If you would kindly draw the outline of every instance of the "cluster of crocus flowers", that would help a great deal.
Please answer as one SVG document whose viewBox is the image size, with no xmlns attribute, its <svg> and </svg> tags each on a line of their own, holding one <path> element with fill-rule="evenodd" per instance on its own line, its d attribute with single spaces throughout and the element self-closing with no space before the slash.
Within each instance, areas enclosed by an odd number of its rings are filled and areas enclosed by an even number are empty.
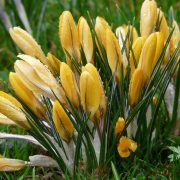
<svg viewBox="0 0 180 180">
<path fill-rule="evenodd" d="M 107 82 L 103 82 L 101 76 L 101 69 L 97 64 L 94 51 L 95 50 L 91 33 L 91 29 L 84 17 L 80 17 L 77 26 L 70 11 L 64 11 L 59 18 L 59 34 L 61 45 L 66 56 L 65 61 L 61 61 L 50 52 L 46 56 L 37 42 L 25 31 L 19 27 L 11 28 L 10 33 L 11 37 L 17 45 L 25 54 L 19 54 L 14 64 L 15 72 L 9 73 L 9 81 L 17 99 L 6 93 L 0 91 L 0 123 L 5 124 L 18 124 L 19 126 L 29 130 L 30 126 L 28 122 L 28 117 L 32 114 L 36 116 L 38 121 L 49 129 L 53 123 L 59 135 L 68 148 L 76 137 L 77 130 L 73 123 L 76 122 L 72 112 L 74 107 L 78 113 L 90 121 L 98 132 L 100 142 L 103 127 L 106 115 L 107 101 L 105 85 L 108 86 L 111 81 L 114 74 L 118 86 L 129 73 L 130 82 L 127 89 L 128 93 L 128 108 L 136 105 L 140 100 L 142 92 L 149 82 L 153 71 L 157 63 L 169 34 L 167 23 L 163 13 L 158 9 L 155 1 L 145 0 L 141 9 L 140 36 L 135 28 L 131 25 L 123 25 L 118 27 L 115 34 L 104 18 L 100 17 L 96 17 L 95 28 L 95 42 L 102 61 L 108 65 L 112 75 Z M 121 117 L 117 120 L 113 136 L 118 137 L 117 150 L 120 156 L 124 158 L 129 157 L 131 153 L 136 151 L 137 147 L 137 143 L 124 135 L 125 127 L 125 119 Z M 173 21 L 175 28 L 175 32 L 172 37 L 169 49 L 166 53 L 165 59 L 169 56 L 169 52 L 172 54 L 177 46 L 180 34 L 177 23 Z M 48 98 L 49 106 L 43 101 Z M 88 126 L 88 130 L 93 132 L 92 128 Z M 162 23 L 158 22 L 161 17 Z M 5 167 L 0 166 L 0 170 Z M 85 54 L 85 63 L 83 60 Z M 50 112 L 47 107 L 51 108 Z M 111 89 L 107 87 L 107 90 Z"/>
</svg>

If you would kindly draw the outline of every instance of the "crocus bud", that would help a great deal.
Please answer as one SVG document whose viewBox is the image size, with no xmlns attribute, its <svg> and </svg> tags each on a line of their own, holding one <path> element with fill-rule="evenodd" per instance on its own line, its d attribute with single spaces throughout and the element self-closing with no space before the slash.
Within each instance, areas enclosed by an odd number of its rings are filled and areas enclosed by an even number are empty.
<svg viewBox="0 0 180 180">
<path fill-rule="evenodd" d="M 111 69 L 113 75 L 114 74 L 116 69 L 116 75 L 118 82 L 119 82 L 121 78 L 120 75 L 120 70 L 121 66 L 123 66 L 123 70 L 125 74 L 125 69 L 123 65 L 122 56 L 120 48 L 117 40 L 113 32 L 109 29 L 107 29 L 106 32 L 106 49 L 108 62 Z"/>
<path fill-rule="evenodd" d="M 104 18 L 98 16 L 96 19 L 95 29 L 96 35 L 96 39 L 95 39 L 98 50 L 100 55 L 103 60 L 104 60 L 103 54 L 102 52 L 102 48 L 106 49 L 106 29 L 111 29 L 110 27 Z"/>
<path fill-rule="evenodd" d="M 9 80 L 12 87 L 16 94 L 30 109 L 40 118 L 46 117 L 45 116 L 45 110 L 43 106 L 40 102 L 35 96 L 32 91 L 27 88 L 22 81 L 19 75 L 16 73 L 11 72 L 9 75 Z"/>
<path fill-rule="evenodd" d="M 42 50 L 40 46 L 29 33 L 19 27 L 13 27 L 15 28 L 10 28 L 9 32 L 11 37 L 16 44 L 24 53 L 32 56 L 37 58 L 43 63 L 47 65 L 48 64 L 47 61 L 46 57 Z"/>
<path fill-rule="evenodd" d="M 140 28 L 141 36 L 143 36 L 148 37 L 153 31 L 154 27 L 156 23 L 157 13 L 157 5 L 155 1 L 153 0 L 145 0 L 142 5 L 141 9 L 140 22 Z"/>
<path fill-rule="evenodd" d="M 98 110 L 95 115 L 97 120 L 98 119 L 99 119 L 101 115 L 104 115 L 106 110 L 106 100 L 103 84 L 101 78 L 97 70 L 94 65 L 93 65 L 89 63 L 88 62 L 84 68 L 83 66 L 83 71 L 88 71 L 94 78 L 95 79 L 99 80 L 96 82 L 99 83 L 101 93 L 100 100 L 100 104 Z"/>
<path fill-rule="evenodd" d="M 27 55 L 19 55 L 17 56 L 25 61 L 17 60 L 15 63 L 15 71 L 19 74 L 21 78 L 25 80 L 29 86 L 29 89 L 35 93 L 44 95 L 52 99 L 55 99 L 54 95 L 55 94 L 63 104 L 65 102 L 64 98 L 64 94 L 65 95 L 63 90 L 57 82 L 56 80 L 47 67 L 42 64 L 39 60 Z M 28 77 L 27 75 L 28 73 Z"/>
<path fill-rule="evenodd" d="M 143 70 L 139 68 L 137 68 L 132 75 L 130 82 L 129 89 L 129 104 L 132 106 L 136 105 L 138 102 L 142 92 L 143 84 Z"/>
<path fill-rule="evenodd" d="M 122 136 L 119 141 L 118 147 L 117 148 L 119 155 L 123 158 L 129 157 L 131 153 L 131 152 L 135 152 L 137 148 L 137 143 L 127 137 L 123 136 Z"/>
<path fill-rule="evenodd" d="M 156 50 L 157 38 L 156 33 L 152 33 L 147 39 L 143 47 L 140 58 L 139 62 L 138 67 L 139 68 L 143 70 L 144 82 L 146 85 L 149 81 L 152 70 L 152 66 Z"/>
<path fill-rule="evenodd" d="M 61 62 L 60 60 L 56 58 L 53 54 L 49 53 L 48 52 L 47 57 L 48 61 L 51 72 L 55 75 L 59 74 L 59 70 Z"/>
<path fill-rule="evenodd" d="M 8 158 L 0 157 L 0 171 L 17 171 L 22 169 L 26 166 L 26 162 L 21 160 L 16 159 L 12 159 Z"/>
<path fill-rule="evenodd" d="M 8 94 L 1 91 L 0 94 L 0 113 L 1 113 L 6 116 L 6 117 L 10 119 L 20 126 L 26 129 L 29 129 L 30 127 L 27 120 L 25 115 L 23 111 L 21 110 L 23 109 L 21 105 L 15 98 L 10 95 L 8 95 Z"/>
<path fill-rule="evenodd" d="M 94 115 L 97 111 L 99 107 L 101 100 L 102 95 L 100 81 L 97 77 L 94 72 L 90 72 L 90 70 L 86 70 L 86 65 L 85 68 L 82 69 L 82 72 L 80 78 L 80 93 L 81 103 L 83 107 L 84 111 L 85 111 L 88 113 L 90 113 L 90 119 L 92 119 Z"/>
<path fill-rule="evenodd" d="M 142 49 L 144 45 L 146 38 L 144 37 L 138 37 L 133 44 L 131 53 L 130 54 L 130 63 L 131 75 L 131 77 L 135 69 L 135 61 L 137 66 L 138 65 Z"/>
<path fill-rule="evenodd" d="M 78 28 L 79 40 L 82 46 L 83 51 L 84 51 L 87 62 L 91 62 L 92 64 L 93 60 L 93 42 L 90 29 L 88 24 L 85 18 L 84 17 L 80 17 L 79 21 L 78 22 Z"/>
<path fill-rule="evenodd" d="M 57 100 L 55 100 L 53 106 L 53 120 L 55 124 L 57 130 L 60 136 L 64 141 L 69 142 L 71 139 L 73 135 L 74 131 L 74 127 L 71 121 L 61 105 Z"/>
<path fill-rule="evenodd" d="M 145 86 L 148 83 L 152 72 L 160 56 L 164 46 L 164 38 L 161 32 L 155 32 L 157 33 L 152 33 L 147 39 L 144 45 L 141 53 L 140 60 L 138 66 L 139 69 L 140 67 L 143 71 L 144 79 Z"/>
<path fill-rule="evenodd" d="M 60 75 L 61 83 L 64 89 L 66 95 L 70 100 L 74 106 L 78 108 L 79 106 L 79 100 L 78 89 L 74 73 L 73 72 L 70 68 L 66 63 L 62 62 L 60 68 Z"/>
<path fill-rule="evenodd" d="M 99 44 L 100 42 L 101 44 L 105 49 L 106 47 L 106 29 L 110 29 L 110 27 L 106 20 L 103 18 L 98 16 L 96 19 L 95 30 L 98 40 Z"/>
<path fill-rule="evenodd" d="M 80 45 L 78 35 L 78 31 L 75 23 L 71 13 L 68 11 L 64 11 L 59 18 L 59 35 L 61 43 L 63 49 L 68 52 L 68 54 L 74 58 L 77 62 L 80 62 L 81 57 L 80 56 Z M 68 56 L 66 52 L 67 62 L 70 66 L 71 64 L 71 63 Z"/>
<path fill-rule="evenodd" d="M 0 124 L 7 125 L 14 125 L 15 123 L 15 122 L 11 120 L 7 117 L 1 113 L 0 114 Z"/>
<path fill-rule="evenodd" d="M 0 96 L 5 98 L 15 105 L 17 107 L 21 109 L 23 109 L 22 105 L 21 104 L 18 100 L 15 100 L 17 99 L 12 96 L 2 91 L 0 91 Z"/>
<path fill-rule="evenodd" d="M 121 133 L 124 129 L 125 125 L 125 121 L 124 118 L 120 117 L 119 117 L 116 123 L 115 130 L 115 135 L 117 135 Z"/>
</svg>

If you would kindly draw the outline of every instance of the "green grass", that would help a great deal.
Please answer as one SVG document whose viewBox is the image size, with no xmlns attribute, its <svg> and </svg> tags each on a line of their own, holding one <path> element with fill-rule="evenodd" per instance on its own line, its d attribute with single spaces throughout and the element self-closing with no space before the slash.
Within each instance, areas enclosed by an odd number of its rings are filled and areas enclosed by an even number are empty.
<svg viewBox="0 0 180 180">
<path fill-rule="evenodd" d="M 97 5 L 97 1 L 93 0 L 86 1 L 84 0 L 75 2 L 70 0 L 66 1 L 56 0 L 50 0 L 46 1 L 36 0 L 28 1 L 24 0 L 23 3 L 35 38 L 41 45 L 46 54 L 49 50 L 54 54 L 61 59 L 65 58 L 59 42 L 58 31 L 58 19 L 63 10 L 67 9 L 71 11 L 76 21 L 82 15 L 89 18 L 89 14 L 93 20 L 96 16 L 103 16 L 111 25 L 115 29 L 116 27 L 125 23 L 132 22 L 135 16 L 135 26 L 139 27 L 138 21 L 139 19 L 139 11 L 142 0 L 129 0 L 119 1 L 122 3 L 113 3 L 109 0 L 99 0 Z M 178 179 L 180 168 L 180 161 L 178 160 L 170 163 L 167 157 L 172 152 L 167 148 L 155 155 L 159 154 L 154 161 L 149 162 L 142 159 L 134 159 L 132 163 L 132 158 L 127 159 L 130 163 L 126 162 L 122 163 L 122 167 L 127 169 L 126 171 L 117 175 L 123 179 L 155 179 L 153 178 L 162 179 L 169 179 L 170 176 L 173 179 Z M 12 41 L 2 22 L 0 22 L 0 30 L 1 34 L 0 39 L 0 78 L 2 82 L 8 79 L 8 72 L 13 69 L 13 63 L 16 59 L 16 56 L 19 51 Z M 21 141 L 12 140 L 4 141 L 0 141 L 0 154 L 7 156 L 5 157 L 18 158 L 24 160 L 28 160 L 28 156 L 40 153 L 38 148 L 32 146 L 32 144 Z M 21 171 L 8 173 L 0 173 L 0 179 L 23 179 L 28 177 L 31 179 L 41 178 L 49 173 L 50 179 L 56 179 L 60 174 L 55 169 L 43 168 L 37 168 L 27 167 Z M 18 13 L 14 5 L 12 0 L 6 1 L 5 9 L 8 13 L 12 22 L 13 26 L 19 26 L 23 27 L 23 24 L 18 15 Z M 179 23 L 180 21 L 180 2 L 177 0 L 160 0 L 157 2 L 168 15 L 169 6 L 173 5 L 176 18 Z M 0 126 L 0 132 L 18 133 L 23 134 L 26 133 L 20 129 L 13 126 Z M 173 141 L 165 142 L 170 146 L 176 146 L 180 145 L 180 139 L 177 138 Z M 8 89 L 6 84 L 1 83 L 1 89 Z M 83 172 L 78 176 L 82 178 L 84 177 Z M 116 173 L 115 167 L 113 173 Z"/>
</svg>

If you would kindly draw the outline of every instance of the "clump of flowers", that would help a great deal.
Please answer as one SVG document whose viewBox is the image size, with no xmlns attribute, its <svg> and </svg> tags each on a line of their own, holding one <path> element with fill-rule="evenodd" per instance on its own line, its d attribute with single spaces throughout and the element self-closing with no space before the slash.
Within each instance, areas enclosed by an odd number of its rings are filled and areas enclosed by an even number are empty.
<svg viewBox="0 0 180 180">
<path fill-rule="evenodd" d="M 169 132 L 156 125 L 156 121 L 160 122 L 163 121 L 158 115 L 168 86 L 173 76 L 176 81 L 179 65 L 179 40 L 180 38 L 179 27 L 174 19 L 169 27 L 162 11 L 157 8 L 157 3 L 153 0 L 145 0 L 142 5 L 140 19 L 140 35 L 133 25 L 123 25 L 117 28 L 115 34 L 105 18 L 97 17 L 95 24 L 90 27 L 87 21 L 84 17 L 80 17 L 78 23 L 76 24 L 70 12 L 65 10 L 60 16 L 59 21 L 59 38 L 66 57 L 62 62 L 50 52 L 46 56 L 37 42 L 24 30 L 19 27 L 10 28 L 10 35 L 17 46 L 21 49 L 24 54 L 19 54 L 14 64 L 14 68 L 15 72 L 10 72 L 9 79 L 12 89 L 12 95 L 4 92 L 0 92 L 0 110 L 1 116 L 0 123 L 5 124 L 15 124 L 22 128 L 26 129 L 31 136 L 21 136 L 21 138 L 40 146 L 50 156 L 38 155 L 26 162 L 19 160 L 10 159 L 3 157 L 0 158 L 0 171 L 18 170 L 26 166 L 52 166 L 60 169 L 62 173 L 76 177 L 78 172 L 85 171 L 93 175 L 99 167 L 103 168 L 102 173 L 110 174 L 109 164 L 112 162 L 116 165 L 117 169 L 121 169 L 121 162 L 126 162 L 126 158 L 142 157 L 142 155 L 151 157 L 154 145 L 161 140 L 160 136 L 166 138 Z M 41 157 L 46 164 L 37 162 Z M 151 116 L 146 112 L 151 108 Z M 3 133 L 0 135 L 6 138 L 7 134 Z M 175 121 L 173 116 L 169 123 Z"/>
</svg>

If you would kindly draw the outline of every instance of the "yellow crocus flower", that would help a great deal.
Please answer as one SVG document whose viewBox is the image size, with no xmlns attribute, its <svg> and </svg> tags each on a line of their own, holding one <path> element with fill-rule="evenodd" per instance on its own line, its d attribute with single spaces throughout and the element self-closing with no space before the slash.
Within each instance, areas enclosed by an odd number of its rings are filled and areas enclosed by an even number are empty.
<svg viewBox="0 0 180 180">
<path fill-rule="evenodd" d="M 110 27 L 106 20 L 104 18 L 97 16 L 99 17 L 96 17 L 95 31 L 98 39 L 98 42 L 102 44 L 101 45 L 105 48 L 106 48 L 106 29 L 110 29 Z"/>
<path fill-rule="evenodd" d="M 67 97 L 68 97 L 74 106 L 78 108 L 79 106 L 79 96 L 78 89 L 74 73 L 73 72 L 70 68 L 66 63 L 62 62 L 60 68 L 60 76 L 62 87 L 63 87 Z"/>
<path fill-rule="evenodd" d="M 59 100 L 55 100 L 53 106 L 53 114 L 52 112 L 53 120 L 54 122 L 57 130 L 62 139 L 66 141 L 67 142 L 69 142 L 71 139 L 73 135 L 74 131 L 74 127 L 71 121 L 61 105 L 58 101 Z"/>
<path fill-rule="evenodd" d="M 62 48 L 68 52 L 70 56 L 72 56 L 78 62 L 80 62 L 81 58 L 80 53 L 80 44 L 78 36 L 78 31 L 75 23 L 71 13 L 69 11 L 65 11 L 60 15 L 59 20 L 59 35 L 61 43 Z M 71 67 L 71 62 L 67 54 L 67 62 Z"/>
<path fill-rule="evenodd" d="M 110 29 L 107 29 L 106 32 L 106 50 L 108 62 L 112 72 L 113 75 L 114 73 L 116 69 L 116 72 L 116 76 L 119 83 L 121 77 L 120 76 L 120 67 L 123 66 L 124 76 L 125 74 L 125 69 L 123 64 L 121 51 L 118 43 L 117 39 L 114 34 Z M 117 65 L 117 71 L 116 68 L 116 67 Z"/>
<path fill-rule="evenodd" d="M 46 57 L 42 50 L 40 46 L 30 34 L 24 30 L 19 27 L 13 27 L 15 28 L 10 28 L 9 33 L 13 40 L 20 49 L 25 53 L 29 55 L 33 56 L 37 58 L 43 63 L 47 65 L 48 65 Z"/>
<path fill-rule="evenodd" d="M 145 84 L 147 84 L 150 78 L 151 73 L 152 71 L 152 67 L 154 56 L 156 51 L 157 37 L 155 33 L 152 33 L 147 39 L 143 47 L 140 58 L 138 66 L 139 69 L 140 67 L 143 71 L 144 81 Z"/>
<path fill-rule="evenodd" d="M 130 63 L 131 75 L 131 77 L 135 69 L 135 65 L 134 61 L 136 61 L 136 65 L 138 65 L 140 57 L 142 50 L 143 47 L 146 39 L 145 37 L 138 37 L 133 44 L 131 53 L 130 54 Z M 134 53 L 134 58 L 133 56 Z"/>
<path fill-rule="evenodd" d="M 93 42 L 90 29 L 88 24 L 85 18 L 84 17 L 80 17 L 79 21 L 78 22 L 78 28 L 79 40 L 82 46 L 83 51 L 84 51 L 87 62 L 91 62 L 92 64 L 93 60 Z"/>
<path fill-rule="evenodd" d="M 58 83 L 52 74 L 46 66 L 42 64 L 39 60 L 27 55 L 18 55 L 19 59 L 20 58 L 24 60 L 17 60 L 14 67 L 17 74 L 19 74 L 22 79 L 27 83 L 24 84 L 27 84 L 29 89 L 38 94 L 41 94 L 48 97 L 52 99 L 55 99 L 53 92 L 54 92 L 57 97 L 64 103 L 65 103 L 64 95 L 65 95 L 63 90 Z M 28 77 L 27 75 L 28 73 Z"/>
<path fill-rule="evenodd" d="M 157 5 L 155 0 L 145 0 L 142 5 L 141 9 L 140 22 L 140 28 L 141 36 L 143 36 L 147 37 L 153 32 L 155 24 L 156 24 L 157 12 Z"/>
<path fill-rule="evenodd" d="M 124 130 L 125 126 L 125 122 L 124 118 L 120 117 L 119 117 L 116 123 L 115 130 L 115 135 L 119 134 L 120 133 Z"/>
<path fill-rule="evenodd" d="M 93 79 L 97 79 L 97 83 L 99 83 L 99 85 L 101 93 L 100 98 L 100 102 L 98 110 L 95 115 L 97 120 L 98 119 L 99 119 L 100 116 L 105 114 L 106 108 L 106 98 L 103 85 L 101 78 L 97 70 L 94 65 L 90 64 L 92 63 L 87 63 L 85 67 L 83 67 L 82 71 L 87 71 L 95 78 Z"/>
<path fill-rule="evenodd" d="M 130 156 L 131 152 L 135 152 L 137 148 L 137 143 L 127 137 L 123 136 L 122 136 L 119 141 L 117 149 L 119 154 L 122 158 L 125 158 Z"/>
<path fill-rule="evenodd" d="M 27 163 L 24 161 L 16 159 L 12 159 L 8 158 L 0 157 L 0 171 L 17 171 L 23 169 L 26 165 Z"/>
<path fill-rule="evenodd" d="M 164 44 L 164 37 L 161 32 L 155 32 L 157 33 L 152 33 L 146 40 L 142 50 L 138 66 L 139 69 L 140 67 L 143 71 L 144 79 L 145 86 L 148 83 L 152 72 L 159 58 L 163 48 Z"/>
<path fill-rule="evenodd" d="M 129 97 L 129 104 L 132 106 L 136 105 L 138 102 L 142 92 L 143 84 L 144 86 L 143 82 L 144 84 L 143 79 L 144 79 L 143 74 L 143 70 L 139 68 L 135 69 L 135 70 L 131 78 L 129 88 L 129 93 L 128 91 Z"/>
<path fill-rule="evenodd" d="M 105 49 L 106 49 L 106 29 L 111 29 L 109 25 L 105 19 L 101 17 L 97 16 L 99 17 L 96 17 L 95 30 L 96 35 L 96 39 L 95 39 L 98 50 L 102 59 L 104 60 L 103 55 L 101 51 L 101 47 Z"/>
<path fill-rule="evenodd" d="M 85 67 L 82 71 L 80 78 L 80 93 L 81 103 L 83 107 L 84 111 L 90 113 L 90 119 L 92 119 L 94 115 L 98 110 L 101 100 L 101 88 L 100 84 L 99 79 L 96 78 L 97 76 L 90 72 L 86 70 L 86 68 Z"/>
<path fill-rule="evenodd" d="M 20 77 L 17 73 L 10 72 L 9 76 L 9 80 L 12 87 L 16 94 L 30 109 L 40 118 L 46 117 L 45 116 L 45 110 L 43 106 L 37 98 L 33 93 L 33 92 L 26 87 Z"/>
</svg>

